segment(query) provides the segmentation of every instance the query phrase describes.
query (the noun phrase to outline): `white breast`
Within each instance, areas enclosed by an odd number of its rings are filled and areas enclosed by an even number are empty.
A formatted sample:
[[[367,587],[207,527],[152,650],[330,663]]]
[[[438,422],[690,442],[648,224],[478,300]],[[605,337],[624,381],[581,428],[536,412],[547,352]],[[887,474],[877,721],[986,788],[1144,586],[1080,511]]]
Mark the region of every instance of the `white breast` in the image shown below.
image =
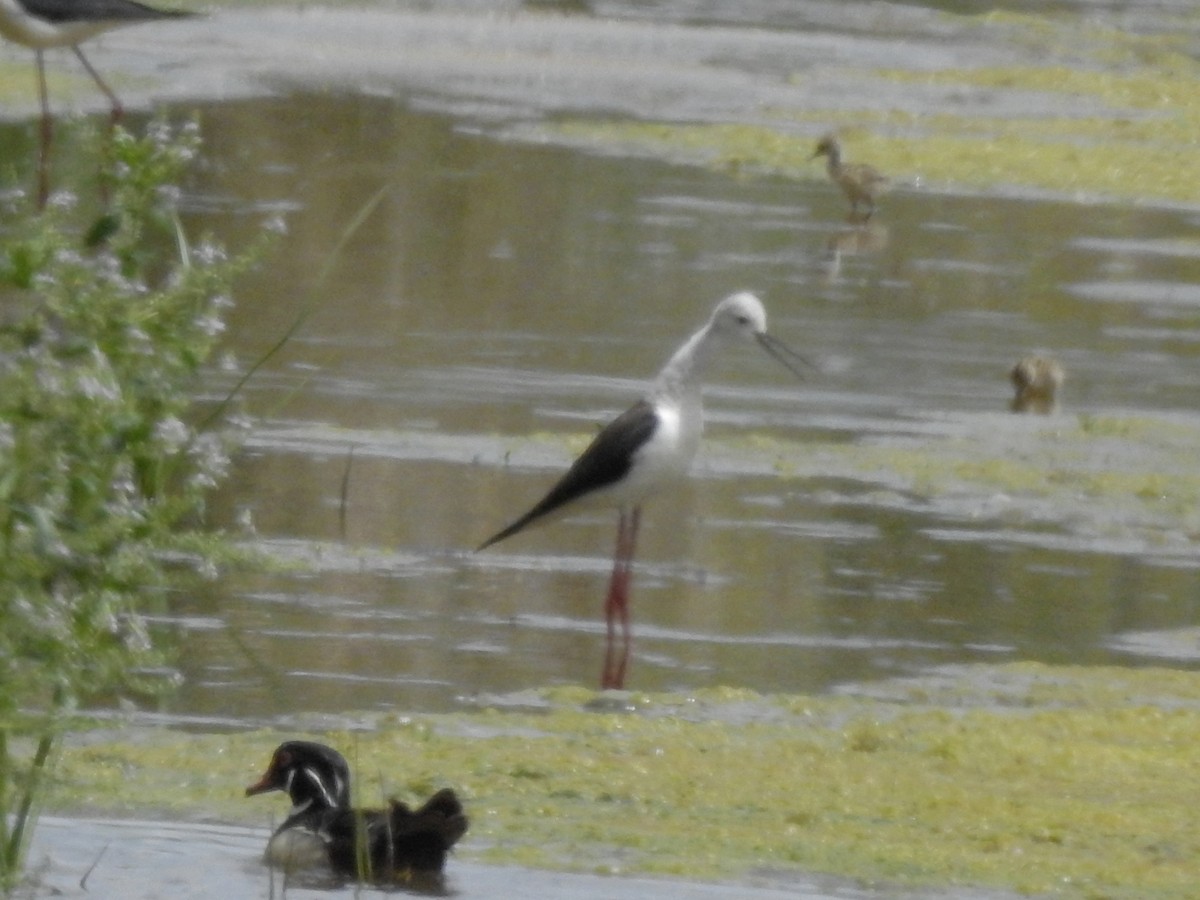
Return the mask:
[[[698,415],[683,415],[679,408],[672,406],[659,406],[656,410],[658,423],[652,438],[634,454],[632,470],[617,490],[622,503],[635,504],[659,489],[686,476],[699,445],[702,430],[698,427],[700,420]]]

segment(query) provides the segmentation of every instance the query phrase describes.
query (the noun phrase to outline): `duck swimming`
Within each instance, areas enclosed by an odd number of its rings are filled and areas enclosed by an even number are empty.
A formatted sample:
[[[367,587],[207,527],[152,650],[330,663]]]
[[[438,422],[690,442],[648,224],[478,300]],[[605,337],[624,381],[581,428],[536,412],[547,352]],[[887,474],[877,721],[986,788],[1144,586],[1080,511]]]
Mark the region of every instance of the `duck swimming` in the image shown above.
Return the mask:
[[[416,811],[392,798],[387,809],[356,809],[351,806],[349,767],[341,753],[321,743],[297,740],[284,742],[276,749],[262,778],[245,789],[246,797],[273,791],[285,791],[294,803],[286,819],[271,836],[265,856],[267,863],[288,870],[328,867],[339,877],[366,881],[401,882],[442,873],[447,853],[467,830],[468,822],[456,793],[450,789],[441,789]]]

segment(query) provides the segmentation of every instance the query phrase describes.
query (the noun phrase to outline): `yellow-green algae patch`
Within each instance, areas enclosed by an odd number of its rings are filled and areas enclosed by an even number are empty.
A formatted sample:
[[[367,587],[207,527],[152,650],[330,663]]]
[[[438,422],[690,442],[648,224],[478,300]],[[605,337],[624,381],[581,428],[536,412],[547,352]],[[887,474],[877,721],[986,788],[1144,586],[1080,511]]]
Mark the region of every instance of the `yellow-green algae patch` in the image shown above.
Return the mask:
[[[735,170],[766,171],[804,179],[825,178],[823,163],[811,160],[816,132],[837,127],[848,133],[844,145],[850,160],[868,161],[900,183],[990,188],[1020,186],[1062,194],[1200,203],[1200,168],[1193,164],[1200,132],[1200,66],[1168,36],[1130,37],[1113,30],[1089,27],[1074,17],[1006,16],[954,17],[1001,42],[1036,46],[1038,64],[936,70],[894,69],[852,72],[867,94],[873,78],[882,84],[1018,91],[1027,97],[1042,96],[1043,102],[1028,103],[1029,114],[1000,117],[986,115],[992,104],[979,104],[977,114],[947,112],[931,101],[925,110],[884,112],[847,106],[844,93],[838,92],[839,104],[821,108],[819,93],[804,110],[766,110],[767,123],[738,124],[566,121],[553,126],[559,135],[576,142],[622,146],[655,155],[681,157]],[[1088,116],[1077,115],[1080,97],[1105,110]],[[800,84],[809,76],[798,73],[793,80]]]
[[[853,140],[844,143],[852,160],[868,160],[898,184],[929,184],[984,189],[1011,186],[1035,188],[1058,195],[1077,194],[1099,197],[1200,202],[1200,171],[1190,163],[1197,144],[1178,135],[1200,127],[1200,79],[1188,81],[1192,99],[1169,120],[1132,120],[1126,117],[1074,119],[1003,120],[942,114],[919,117],[903,116],[910,131],[898,135],[855,128]],[[574,121],[552,126],[559,136],[578,143],[614,144],[659,156],[682,156],[720,168],[768,172],[799,179],[825,178],[823,165],[812,161],[813,138],[796,135],[791,121],[777,129],[760,125],[680,125],[659,123]],[[866,116],[832,110],[803,116],[818,126],[862,125]],[[1146,132],[1157,132],[1148,142]]]
[[[32,52],[28,61],[0,63],[0,104],[33,108],[37,106],[37,84]],[[46,75],[48,91],[52,99],[78,95],[89,89],[95,90],[94,83],[82,70],[77,74],[48,70]]]
[[[873,484],[935,500],[948,497],[973,498],[978,502],[1002,498],[1007,516],[1020,516],[1022,509],[1038,509],[1038,519],[1052,518],[1113,534],[1138,533],[1175,541],[1200,532],[1200,475],[1194,463],[1200,432],[1193,422],[1147,417],[1058,416],[1036,419],[998,414],[993,416],[963,417],[948,424],[947,433],[881,437],[856,442],[796,441],[759,433],[743,439],[709,435],[703,452],[711,464],[770,470],[778,477],[797,479],[830,478]]]
[[[893,683],[878,697],[763,696],[736,690],[710,690],[691,696],[633,696],[617,710],[583,690],[543,691],[531,703],[453,714],[378,719],[364,731],[303,734],[341,747],[353,764],[361,803],[392,795],[412,800],[445,783],[461,790],[473,821],[461,857],[503,864],[730,879],[758,871],[821,873],[917,886],[986,886],[1070,897],[1181,898],[1194,896],[1200,845],[1200,784],[1196,777],[1195,747],[1200,746],[1200,675],[1175,671],[1016,665],[949,669],[930,682]],[[283,797],[242,797],[278,741],[298,733],[193,735],[156,731],[67,749],[51,808],[267,823],[284,812]]]

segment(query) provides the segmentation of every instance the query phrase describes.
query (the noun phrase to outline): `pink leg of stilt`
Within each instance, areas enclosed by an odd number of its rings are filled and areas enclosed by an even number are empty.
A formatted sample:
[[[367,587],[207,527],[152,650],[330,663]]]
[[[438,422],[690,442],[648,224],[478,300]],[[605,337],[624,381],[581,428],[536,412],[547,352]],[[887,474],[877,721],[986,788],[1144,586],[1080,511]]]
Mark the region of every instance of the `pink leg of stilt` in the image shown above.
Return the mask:
[[[623,689],[630,652],[632,634],[628,602],[633,560],[640,521],[640,507],[635,507],[631,511],[621,510],[619,520],[617,541],[612,574],[605,606],[607,636],[605,660],[601,683],[603,689]],[[621,626],[622,644],[619,657],[615,646],[616,622],[619,618]]]
[[[120,121],[123,115],[123,108],[114,91],[108,86],[77,45],[73,45],[72,50],[100,89],[110,101],[111,107],[111,121],[114,126]]]
[[[43,54],[43,50],[37,49],[35,54],[41,112],[40,139],[40,153],[38,163],[38,207],[43,210],[48,199],[49,189],[49,176],[50,156],[53,131],[51,115],[49,105]]]
[[[98,72],[90,63],[79,47],[75,45],[72,49],[79,60],[108,99],[111,105],[110,122],[110,134],[120,122],[123,116],[123,106],[115,93],[102,78]],[[109,199],[108,192],[108,181],[102,176],[100,180],[101,188],[101,199],[106,205]]]

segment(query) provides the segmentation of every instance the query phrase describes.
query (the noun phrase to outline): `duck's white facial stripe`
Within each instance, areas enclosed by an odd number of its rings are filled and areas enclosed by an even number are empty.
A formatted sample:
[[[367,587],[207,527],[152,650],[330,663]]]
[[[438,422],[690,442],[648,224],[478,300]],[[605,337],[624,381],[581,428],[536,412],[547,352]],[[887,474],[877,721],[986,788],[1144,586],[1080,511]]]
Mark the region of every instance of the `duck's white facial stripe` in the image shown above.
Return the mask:
[[[305,767],[302,772],[319,791],[327,806],[331,808],[337,808],[337,802],[336,795],[331,793],[328,787],[322,779],[319,773],[313,768]]]

